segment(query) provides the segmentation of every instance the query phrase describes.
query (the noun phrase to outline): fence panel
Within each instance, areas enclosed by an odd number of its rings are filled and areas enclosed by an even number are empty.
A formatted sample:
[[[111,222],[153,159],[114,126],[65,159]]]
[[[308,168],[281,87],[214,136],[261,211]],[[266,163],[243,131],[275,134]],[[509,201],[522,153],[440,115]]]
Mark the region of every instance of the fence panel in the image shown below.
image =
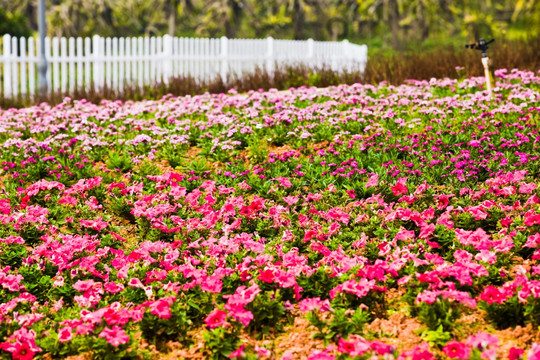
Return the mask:
[[[229,39],[225,37],[214,39],[178,38],[167,35],[160,37],[103,38],[97,35],[91,38],[45,38],[45,55],[49,64],[46,76],[49,91],[65,94],[77,90],[94,88],[98,90],[104,87],[114,90],[121,90],[128,86],[142,87],[168,81],[171,77],[190,76],[198,81],[214,79],[218,75],[224,80],[231,75],[240,76],[257,68],[272,72],[276,65],[296,65],[303,64],[316,67],[327,66],[335,70],[364,71],[367,61],[367,46],[352,44],[346,40],[339,42],[306,41],[265,39]],[[0,90],[5,98],[30,95],[35,96],[37,92],[37,71],[40,43],[33,38],[19,38],[4,35],[1,39],[0,54]]]
[[[37,58],[35,50],[35,45],[34,38],[32,37],[28,39],[28,76],[29,94],[33,97],[36,93],[36,85],[37,81],[36,74],[35,69],[36,71]]]

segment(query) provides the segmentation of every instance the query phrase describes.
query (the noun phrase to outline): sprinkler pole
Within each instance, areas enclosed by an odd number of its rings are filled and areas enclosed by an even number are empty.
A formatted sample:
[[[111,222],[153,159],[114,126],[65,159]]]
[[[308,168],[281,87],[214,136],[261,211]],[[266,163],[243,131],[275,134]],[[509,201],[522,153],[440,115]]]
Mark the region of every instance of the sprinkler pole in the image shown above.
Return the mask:
[[[482,64],[483,64],[486,81],[486,86],[489,96],[490,100],[491,99],[493,98],[493,94],[490,74],[489,69],[489,59],[486,55],[486,57],[482,57]]]
[[[494,38],[487,42],[483,39],[479,39],[477,42],[470,44],[466,44],[465,47],[481,51],[482,53],[482,59],[481,59],[484,70],[486,81],[486,86],[488,93],[489,99],[493,99],[493,92],[491,84],[491,78],[489,70],[489,59],[487,53],[488,45],[494,42]]]

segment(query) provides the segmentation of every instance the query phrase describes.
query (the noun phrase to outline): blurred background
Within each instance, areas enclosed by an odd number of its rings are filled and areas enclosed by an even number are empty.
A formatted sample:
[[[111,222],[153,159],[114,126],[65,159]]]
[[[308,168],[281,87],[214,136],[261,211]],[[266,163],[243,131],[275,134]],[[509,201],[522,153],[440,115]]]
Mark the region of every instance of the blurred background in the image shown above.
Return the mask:
[[[480,37],[503,39],[507,41],[529,41],[540,36],[540,0],[263,0],[47,0],[48,33],[52,36],[130,36],[171,34],[176,36],[197,37],[262,38],[269,36],[279,39],[348,40],[352,42],[368,44],[370,54],[432,50],[441,47],[459,47]],[[37,32],[37,0],[0,0],[0,34],[9,33],[15,36],[30,36]]]

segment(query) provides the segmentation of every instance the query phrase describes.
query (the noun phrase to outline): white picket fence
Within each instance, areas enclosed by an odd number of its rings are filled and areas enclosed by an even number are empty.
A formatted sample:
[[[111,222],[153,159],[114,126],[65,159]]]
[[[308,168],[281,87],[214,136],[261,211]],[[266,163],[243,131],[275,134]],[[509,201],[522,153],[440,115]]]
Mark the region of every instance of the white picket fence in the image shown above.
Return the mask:
[[[346,40],[339,42],[321,42],[310,39],[305,41],[262,39],[229,39],[225,37],[216,39],[202,38],[182,38],[166,36],[160,37],[105,38],[98,36],[91,38],[45,38],[45,53],[49,65],[47,74],[48,90],[55,92],[68,93],[77,89],[93,87],[97,89],[105,87],[116,90],[121,89],[126,85],[151,85],[160,82],[168,82],[170,78],[188,75],[198,80],[210,80],[219,75],[224,79],[233,74],[239,75],[252,71],[257,67],[272,71],[276,65],[291,64],[306,64],[312,66],[328,66],[337,71],[344,69],[364,71],[367,60],[367,46],[352,44]],[[37,90],[39,42],[32,38],[19,38],[4,35],[0,55],[1,85],[0,90],[4,99],[20,95],[35,95]]]

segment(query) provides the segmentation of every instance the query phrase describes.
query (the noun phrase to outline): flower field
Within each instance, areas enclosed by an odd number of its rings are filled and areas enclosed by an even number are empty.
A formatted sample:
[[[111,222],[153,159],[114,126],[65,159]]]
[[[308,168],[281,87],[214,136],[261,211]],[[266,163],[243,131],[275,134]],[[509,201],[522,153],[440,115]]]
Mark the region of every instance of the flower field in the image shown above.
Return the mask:
[[[194,96],[137,102],[103,101],[100,105],[66,99],[61,105],[0,110],[0,357],[8,359],[126,359],[413,359],[540,359],[540,73],[498,70],[495,100],[490,101],[483,89],[483,79],[409,81],[404,85],[344,85],[322,89],[312,88]]]

